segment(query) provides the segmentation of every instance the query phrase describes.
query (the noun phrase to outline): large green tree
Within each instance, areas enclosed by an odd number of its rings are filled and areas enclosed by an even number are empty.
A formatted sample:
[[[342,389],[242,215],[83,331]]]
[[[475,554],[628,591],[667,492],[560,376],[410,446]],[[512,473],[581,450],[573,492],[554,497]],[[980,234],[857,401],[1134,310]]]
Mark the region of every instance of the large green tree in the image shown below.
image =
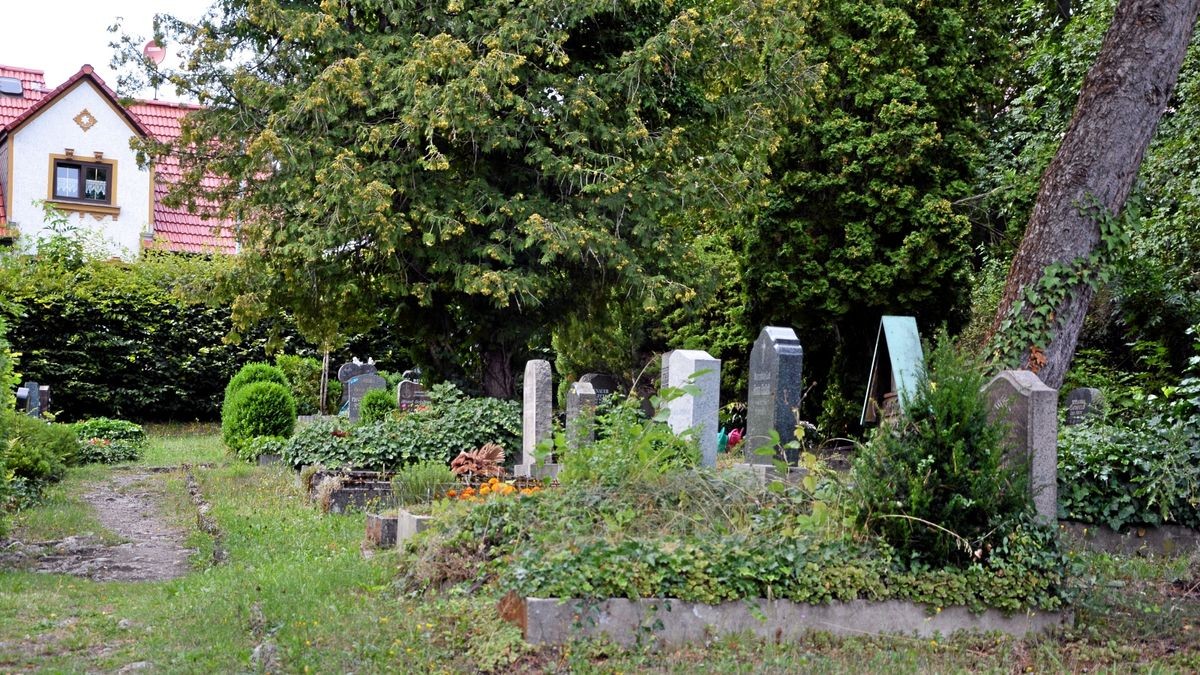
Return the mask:
[[[1005,6],[998,2],[921,2],[910,0],[833,0],[822,5],[809,29],[818,59],[827,64],[822,83],[826,97],[812,108],[810,117],[792,127],[783,147],[773,160],[777,178],[769,205],[743,230],[749,312],[753,325],[772,323],[797,326],[806,351],[806,371],[832,389],[826,397],[826,419],[830,424],[854,418],[880,314],[915,314],[925,330],[955,318],[967,291],[970,257],[970,224],[955,202],[969,193],[973,174],[980,164],[985,123],[1000,100],[1002,78],[1011,52],[1004,35]]]
[[[166,78],[201,102],[172,147],[146,143],[147,157],[179,156],[186,176],[172,191],[172,199],[237,218],[240,245],[237,316],[248,321],[285,309],[294,313],[301,331],[318,342],[364,327],[385,306],[395,328],[425,345],[428,364],[440,369],[474,365],[490,395],[513,393],[513,359],[564,316],[586,314],[589,304],[618,298],[649,311],[691,297],[699,269],[689,264],[690,228],[683,214],[744,192],[777,140],[774,131],[812,82],[802,45],[805,5],[787,0],[733,1],[563,0],[413,2],[401,0],[221,0],[198,25],[164,18],[157,38],[185,53],[182,70],[162,74],[143,62],[150,76]]]

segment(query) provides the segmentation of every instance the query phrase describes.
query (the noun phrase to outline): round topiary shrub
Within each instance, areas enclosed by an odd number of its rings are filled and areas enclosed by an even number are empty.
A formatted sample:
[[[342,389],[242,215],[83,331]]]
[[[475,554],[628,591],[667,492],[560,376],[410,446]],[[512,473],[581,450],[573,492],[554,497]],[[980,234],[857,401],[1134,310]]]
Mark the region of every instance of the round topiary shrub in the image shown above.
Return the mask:
[[[296,416],[296,403],[288,386],[272,381],[260,381],[248,384],[235,391],[227,401],[222,416],[222,434],[224,442],[231,450],[238,452],[244,444],[256,437],[267,436],[289,437],[293,432]]]
[[[365,423],[372,423],[382,421],[391,415],[397,408],[396,400],[391,392],[385,389],[379,389],[366,392],[360,404],[360,422]]]
[[[252,383],[259,382],[273,382],[281,385],[291,391],[291,384],[282,370],[270,364],[258,362],[246,364],[231,378],[226,387],[224,395],[223,409],[228,405],[232,398],[239,390]]]

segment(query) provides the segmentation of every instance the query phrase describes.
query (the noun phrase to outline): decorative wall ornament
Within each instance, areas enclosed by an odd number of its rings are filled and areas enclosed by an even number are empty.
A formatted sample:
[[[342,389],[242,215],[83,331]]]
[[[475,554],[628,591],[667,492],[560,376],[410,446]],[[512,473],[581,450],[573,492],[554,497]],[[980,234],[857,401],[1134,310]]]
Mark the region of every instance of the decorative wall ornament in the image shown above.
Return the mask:
[[[97,123],[96,118],[85,108],[72,119],[84,132],[86,132]]]

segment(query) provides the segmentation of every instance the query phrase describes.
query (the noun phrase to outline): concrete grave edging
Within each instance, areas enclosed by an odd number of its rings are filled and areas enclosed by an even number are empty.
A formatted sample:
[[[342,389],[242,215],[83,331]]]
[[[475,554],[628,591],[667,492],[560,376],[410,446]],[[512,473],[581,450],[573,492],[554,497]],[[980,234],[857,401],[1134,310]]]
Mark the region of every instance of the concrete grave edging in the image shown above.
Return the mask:
[[[560,644],[581,638],[604,636],[623,646],[651,642],[673,645],[703,641],[714,636],[749,633],[764,639],[795,639],[815,631],[841,635],[903,635],[930,638],[963,631],[977,633],[998,632],[1020,637],[1073,623],[1071,613],[1034,611],[1007,616],[999,610],[987,610],[977,615],[963,606],[948,607],[931,614],[925,605],[897,600],[877,602],[860,600],[819,605],[804,604],[786,600],[737,601],[714,605],[667,599],[632,600],[621,598],[601,600],[525,598],[524,635],[529,644]]]

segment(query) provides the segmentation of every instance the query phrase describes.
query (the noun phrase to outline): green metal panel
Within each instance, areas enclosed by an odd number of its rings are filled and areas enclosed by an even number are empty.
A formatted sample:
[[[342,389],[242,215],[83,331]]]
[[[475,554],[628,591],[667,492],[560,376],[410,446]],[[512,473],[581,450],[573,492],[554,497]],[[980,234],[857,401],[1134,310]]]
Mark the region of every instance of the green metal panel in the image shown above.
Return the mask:
[[[873,398],[877,403],[885,392],[896,392],[899,406],[902,411],[915,392],[918,380],[924,367],[923,351],[915,318],[910,316],[883,316],[879,329],[860,423],[865,425],[869,421],[868,416]]]

